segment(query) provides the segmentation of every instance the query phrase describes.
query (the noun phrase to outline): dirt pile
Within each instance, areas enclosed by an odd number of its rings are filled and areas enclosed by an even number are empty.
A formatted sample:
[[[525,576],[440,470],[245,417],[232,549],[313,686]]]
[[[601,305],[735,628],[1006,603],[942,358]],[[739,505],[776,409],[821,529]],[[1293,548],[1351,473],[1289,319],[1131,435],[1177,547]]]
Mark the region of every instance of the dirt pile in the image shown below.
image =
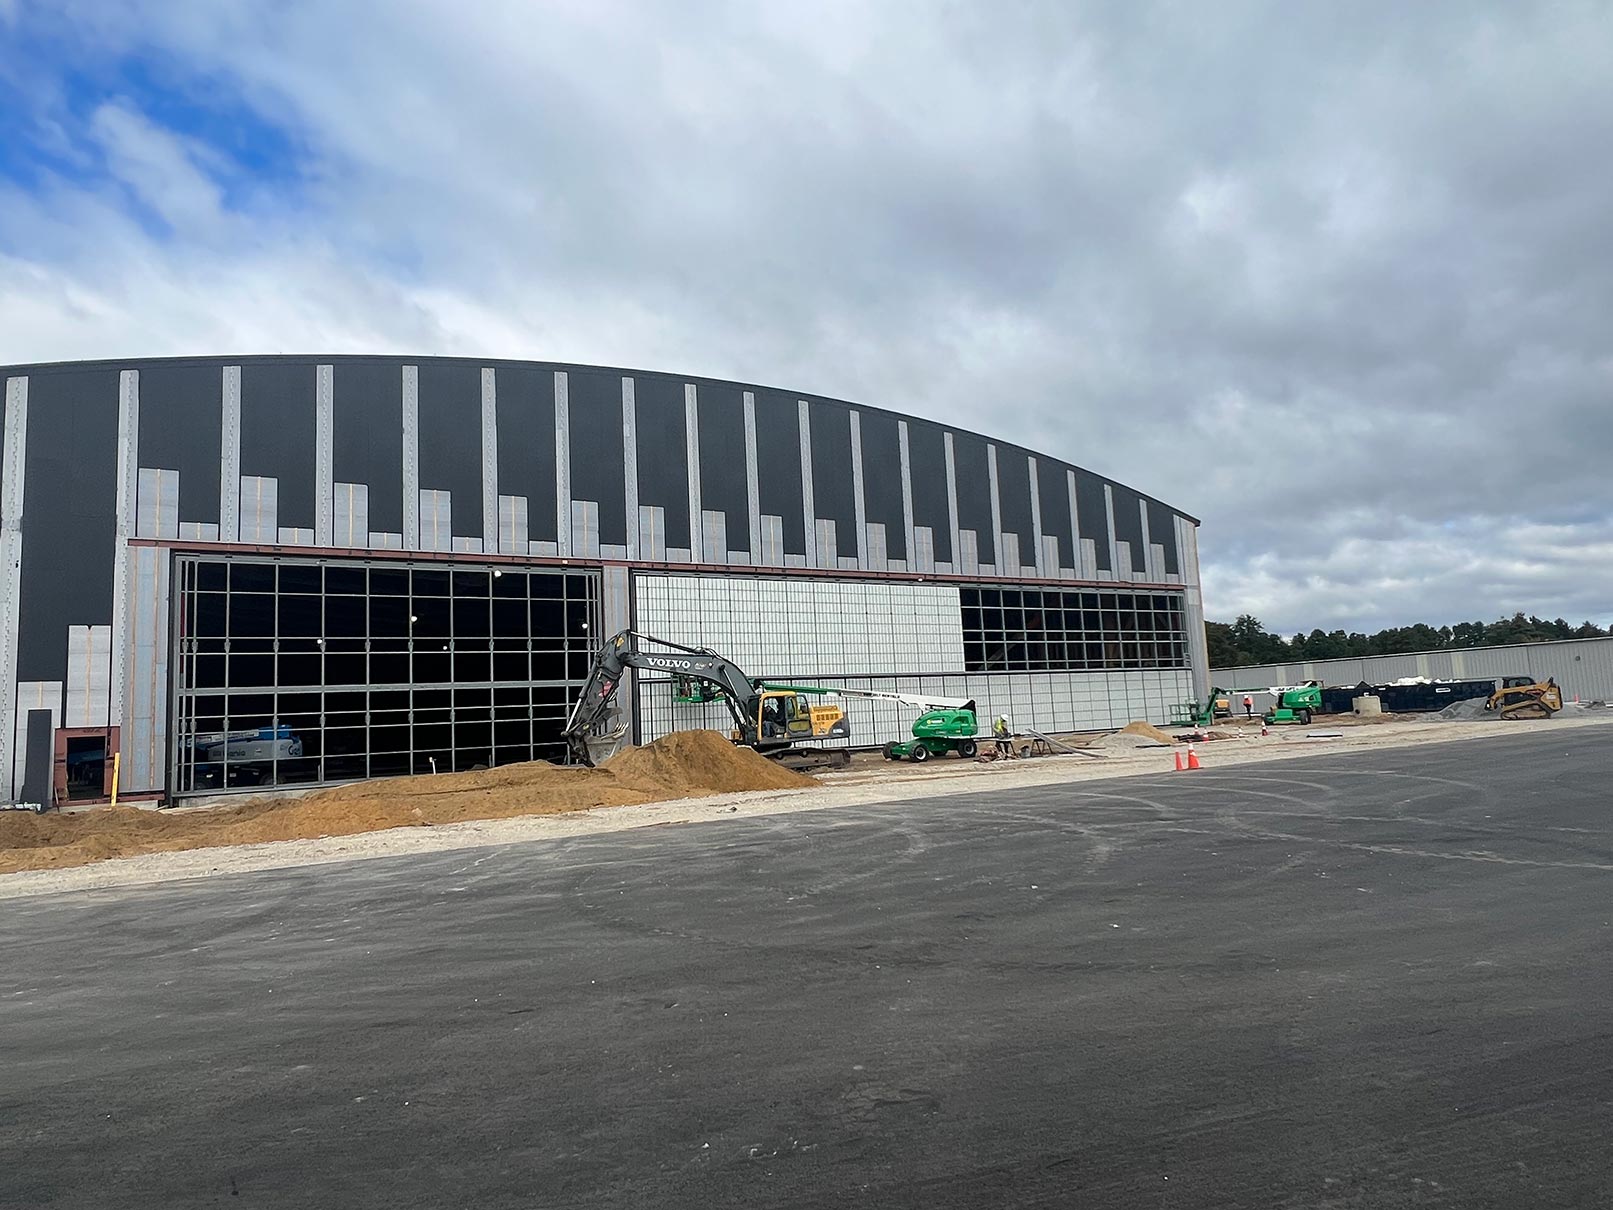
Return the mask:
[[[1120,729],[1122,733],[1133,734],[1145,737],[1153,742],[1168,743],[1174,743],[1174,737],[1161,729],[1145,721],[1138,720],[1130,723]]]
[[[1172,735],[1145,721],[1138,720],[1130,723],[1117,731],[1092,741],[1087,747],[1109,749],[1124,749],[1176,743]]]
[[[236,806],[162,812],[123,807],[41,816],[18,812],[0,812],[0,873],[72,866],[144,853],[346,835],[394,828],[578,811],[600,806],[626,806],[717,793],[805,788],[816,783],[708,730],[675,733],[642,748],[628,748],[595,769],[566,768],[539,761],[473,772],[385,779],[337,787],[300,798],[267,799]]]

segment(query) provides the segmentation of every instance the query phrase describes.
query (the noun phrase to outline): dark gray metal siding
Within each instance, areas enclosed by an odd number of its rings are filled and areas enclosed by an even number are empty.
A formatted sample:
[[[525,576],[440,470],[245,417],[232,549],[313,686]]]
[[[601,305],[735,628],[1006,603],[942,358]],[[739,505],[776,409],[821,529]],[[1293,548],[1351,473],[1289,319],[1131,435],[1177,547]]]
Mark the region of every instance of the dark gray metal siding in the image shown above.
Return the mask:
[[[1164,549],[1165,563],[1164,570],[1166,574],[1180,574],[1180,554],[1177,542],[1174,522],[1175,516],[1168,507],[1151,499],[1147,502],[1151,543],[1162,545]]]
[[[884,524],[887,558],[907,559],[903,510],[898,420],[894,415],[862,410],[859,414],[861,437],[866,520],[870,523]]]
[[[1134,572],[1141,572],[1146,566],[1146,552],[1144,548],[1139,495],[1131,489],[1111,484],[1117,542],[1126,542],[1131,550],[1131,566]]]
[[[1058,567],[1076,569],[1079,565],[1072,536],[1067,473],[1066,466],[1038,457],[1038,495],[1044,536],[1054,536],[1058,543]]]
[[[690,545],[687,432],[684,383],[659,376],[642,376],[635,381],[639,506],[659,506],[665,509],[666,546],[680,549]]]
[[[569,414],[572,499],[596,501],[599,505],[600,543],[624,545],[626,541],[625,496],[625,473],[621,399],[621,375],[606,371],[578,371],[569,372]],[[570,518],[558,518],[560,526],[570,526]]]
[[[117,507],[118,370],[94,369],[29,373],[17,675],[19,681],[65,680],[68,625],[108,625],[112,619],[113,573]]]
[[[756,396],[759,496],[761,514],[782,516],[784,549],[787,554],[804,555],[803,492],[797,403],[793,397],[771,391],[757,391]]]
[[[976,534],[978,559],[983,564],[994,563],[997,557],[993,528],[990,489],[989,461],[986,441],[959,433],[954,439],[959,519],[960,528],[974,530]]]
[[[499,492],[504,495],[526,497],[530,541],[557,541],[556,512],[556,488],[554,371],[552,367],[515,365],[497,368],[497,408]]]
[[[698,427],[699,467],[702,508],[725,513],[729,548],[742,550],[749,541],[748,505],[743,395],[740,389],[732,385],[702,381],[698,385]]]
[[[1104,490],[1104,480],[1085,471],[1077,471],[1077,500],[1081,538],[1094,540],[1096,552],[1096,566],[1098,570],[1113,571],[1109,550],[1109,537],[1106,517],[1107,509]]]
[[[1017,535],[1020,561],[1027,566],[1034,565],[1037,558],[1034,548],[1034,528],[1031,504],[1028,460],[1023,451],[1010,447],[999,446],[997,451],[1000,515],[1003,530]]]
[[[818,519],[832,519],[836,525],[836,551],[841,557],[856,557],[861,549],[861,540],[856,531],[855,495],[851,456],[850,412],[848,407],[814,400],[809,402],[814,504]]]
[[[241,475],[270,477],[278,479],[277,526],[313,529],[315,522],[316,359],[287,360],[242,361],[241,410]]]
[[[333,473],[335,481],[368,485],[368,529],[380,533],[401,533],[403,528],[402,429],[402,361],[394,359],[356,359],[338,361],[333,368]]]
[[[934,559],[939,562],[951,562],[956,555],[952,549],[945,460],[945,429],[929,422],[915,421],[909,423],[909,455],[915,526],[931,527],[934,541]]]
[[[151,364],[140,372],[140,423],[138,446],[139,466],[177,471],[179,476],[178,518],[180,522],[215,523],[219,521],[222,423],[222,366],[215,364]]]
[[[422,361],[418,366],[418,466],[420,488],[450,491],[452,531],[455,536],[477,537],[482,535],[481,414],[480,367],[472,363]]]

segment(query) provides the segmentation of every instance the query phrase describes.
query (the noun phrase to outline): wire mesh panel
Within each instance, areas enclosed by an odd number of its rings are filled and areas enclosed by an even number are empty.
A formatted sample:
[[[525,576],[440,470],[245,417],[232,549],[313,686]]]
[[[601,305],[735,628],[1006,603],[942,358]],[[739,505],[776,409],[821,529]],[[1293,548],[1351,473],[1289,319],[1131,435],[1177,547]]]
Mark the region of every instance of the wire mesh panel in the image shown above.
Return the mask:
[[[188,794],[274,785],[313,785],[372,777],[453,771],[562,756],[564,713],[586,676],[600,626],[600,575],[588,570],[355,560],[266,559],[219,556],[179,556],[174,609],[174,792]]]

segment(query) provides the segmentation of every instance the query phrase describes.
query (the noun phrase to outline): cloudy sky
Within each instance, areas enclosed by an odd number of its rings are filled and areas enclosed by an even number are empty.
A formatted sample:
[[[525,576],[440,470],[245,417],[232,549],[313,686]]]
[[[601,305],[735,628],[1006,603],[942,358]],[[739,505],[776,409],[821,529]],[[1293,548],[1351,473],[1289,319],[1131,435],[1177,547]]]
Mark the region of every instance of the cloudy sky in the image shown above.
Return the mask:
[[[0,362],[186,353],[418,352],[599,362],[750,380],[938,417],[1064,456],[1200,515],[1209,616],[1255,615],[1284,631],[1489,618],[1518,609],[1608,623],[1613,617],[1613,14],[1608,3],[1070,3],[763,3],[486,0],[0,0]]]

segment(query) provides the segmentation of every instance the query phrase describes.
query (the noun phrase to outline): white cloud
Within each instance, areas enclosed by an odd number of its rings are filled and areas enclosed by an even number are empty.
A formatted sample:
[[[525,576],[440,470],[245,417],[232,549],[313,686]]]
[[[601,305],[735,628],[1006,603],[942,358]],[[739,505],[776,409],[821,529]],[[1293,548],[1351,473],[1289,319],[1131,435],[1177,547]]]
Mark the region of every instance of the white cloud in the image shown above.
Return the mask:
[[[1053,3],[1001,8],[555,5],[358,4],[68,0],[18,9],[104,75],[129,53],[157,62],[176,89],[226,97],[286,131],[294,170],[254,185],[230,155],[122,97],[83,113],[63,88],[38,85],[24,126],[47,167],[0,186],[0,361],[253,350],[446,352],[640,365],[758,381],[932,415],[1068,457],[1200,514],[1211,615],[1252,611],[1279,628],[1450,620],[1513,610],[1613,617],[1613,565],[1597,554],[1613,499],[1606,315],[1613,312],[1613,264],[1596,253],[1613,199],[1613,162],[1584,152],[1613,138],[1613,103],[1595,6],[1368,8],[1348,21],[1231,3],[1214,15],[1140,4],[1092,13]]]

